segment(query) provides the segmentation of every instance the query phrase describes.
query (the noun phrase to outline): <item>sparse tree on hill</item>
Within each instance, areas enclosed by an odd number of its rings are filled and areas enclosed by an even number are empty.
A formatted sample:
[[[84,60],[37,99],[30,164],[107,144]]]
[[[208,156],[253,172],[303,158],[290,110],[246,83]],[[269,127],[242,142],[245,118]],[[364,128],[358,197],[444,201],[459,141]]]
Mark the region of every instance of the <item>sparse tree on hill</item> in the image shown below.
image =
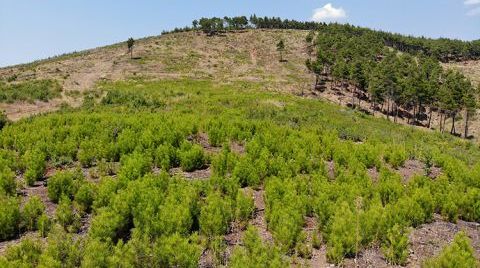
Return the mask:
[[[129,38],[127,41],[128,52],[129,52],[132,60],[133,57],[133,49],[135,41],[133,38]]]
[[[196,30],[198,26],[199,23],[198,20],[195,20],[191,23],[193,24],[193,28]]]
[[[280,56],[280,62],[284,62],[283,55],[283,54],[285,50],[285,44],[283,40],[281,40],[277,43],[276,47],[277,45],[277,51],[279,52]]]

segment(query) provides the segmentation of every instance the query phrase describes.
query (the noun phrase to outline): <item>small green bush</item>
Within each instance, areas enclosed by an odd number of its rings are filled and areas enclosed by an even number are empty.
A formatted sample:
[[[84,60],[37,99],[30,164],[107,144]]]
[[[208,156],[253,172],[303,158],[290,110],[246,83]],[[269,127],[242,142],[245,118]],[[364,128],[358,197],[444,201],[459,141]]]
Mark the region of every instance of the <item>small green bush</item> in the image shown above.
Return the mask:
[[[20,219],[21,221],[21,216],[19,208],[19,202],[16,197],[9,197],[0,195],[0,242],[13,237],[18,234]]]
[[[440,254],[436,257],[426,261],[422,266],[426,268],[471,268],[480,266],[480,262],[476,258],[471,243],[470,239],[466,236],[464,232],[459,232],[455,237],[453,243],[445,247]]]
[[[24,174],[24,178],[27,184],[27,185],[31,186],[38,180],[43,178],[46,166],[46,157],[44,153],[38,149],[30,150],[25,153],[23,157],[24,163],[26,169]]]
[[[74,211],[71,200],[67,197],[66,196],[62,196],[56,210],[56,222],[58,223],[67,230],[71,232],[78,230],[80,222],[79,223],[80,218],[78,214]]]
[[[21,241],[21,242],[15,245],[8,247],[5,253],[5,259],[9,262],[8,267],[35,267],[38,265],[39,259],[43,249],[42,244],[39,240],[35,240],[28,238]]]
[[[44,213],[38,217],[37,222],[37,229],[42,237],[46,237],[50,229],[51,225],[51,221],[47,214]]]
[[[384,155],[384,160],[395,168],[398,168],[404,165],[405,161],[408,159],[408,155],[405,149],[405,147],[401,146],[391,146],[388,148],[386,148],[386,151]]]
[[[79,205],[81,210],[85,212],[90,212],[94,199],[95,199],[96,189],[94,185],[90,183],[83,183],[75,194],[74,201]]]
[[[409,254],[408,249],[408,236],[406,232],[398,225],[396,225],[387,232],[387,238],[383,245],[382,249],[385,256],[388,261],[393,264],[400,265],[405,265]]]
[[[246,223],[253,215],[253,214],[255,207],[252,193],[241,191],[243,190],[238,190],[238,192],[236,198],[236,204],[235,217],[238,222],[242,223]]]
[[[202,169],[205,166],[206,160],[203,150],[201,146],[196,144],[195,145],[191,145],[187,143],[184,143],[181,148],[179,154],[180,160],[180,164],[182,168],[182,170],[189,172],[196,170]]]
[[[35,230],[36,227],[37,229],[37,225],[39,217],[43,214],[45,210],[45,206],[41,200],[38,196],[34,196],[30,198],[29,198],[27,202],[25,204],[22,211],[22,215],[23,221],[27,230],[32,231],[30,230]]]
[[[205,205],[202,206],[199,220],[201,232],[208,237],[212,237],[225,234],[228,230],[230,222],[233,216],[232,210],[232,206],[231,201],[227,198],[222,197],[219,193],[215,192],[211,192],[207,197],[205,201]]]
[[[48,180],[48,195],[49,199],[53,202],[57,203],[62,196],[72,199],[76,193],[79,187],[83,181],[83,175],[81,172],[63,171],[58,172]]]
[[[0,170],[0,194],[13,195],[16,193],[16,188],[15,173],[8,168],[4,166],[3,170]]]

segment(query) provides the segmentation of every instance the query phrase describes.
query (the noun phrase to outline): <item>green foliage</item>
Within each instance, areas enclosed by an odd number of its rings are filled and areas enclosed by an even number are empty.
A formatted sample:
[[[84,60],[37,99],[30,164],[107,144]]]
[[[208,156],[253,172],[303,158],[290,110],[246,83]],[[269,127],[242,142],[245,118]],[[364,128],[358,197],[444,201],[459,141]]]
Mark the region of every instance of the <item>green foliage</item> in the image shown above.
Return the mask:
[[[217,192],[211,192],[207,197],[203,206],[202,206],[199,220],[201,232],[208,237],[212,237],[225,234],[228,231],[230,222],[233,217],[232,204],[231,200],[228,199],[228,197],[223,197]]]
[[[41,200],[38,196],[34,196],[30,198],[29,198],[27,202],[24,204],[21,214],[22,214],[23,221],[26,229],[31,231],[36,229],[38,225],[38,221],[39,217],[43,214],[45,210],[45,206]]]
[[[405,265],[409,254],[408,249],[408,235],[402,227],[398,225],[394,225],[387,233],[387,238],[382,248],[385,256],[388,261],[393,264],[400,265]]]
[[[173,234],[175,235],[165,237],[156,242],[154,245],[153,253],[155,254],[155,258],[154,267],[192,267],[190,268],[198,267],[198,263],[200,258],[201,252],[199,246],[195,244],[187,238],[182,237],[178,234]]]
[[[39,149],[35,149],[33,150],[29,150],[24,154],[23,158],[26,169],[24,174],[24,178],[27,184],[31,187],[35,182],[35,181],[39,180],[43,178],[46,166],[45,162],[46,158],[45,154]]]
[[[65,198],[71,199],[74,197],[84,180],[82,172],[62,171],[58,172],[48,180],[48,195],[49,199],[56,203],[59,201],[62,196],[67,197]]]
[[[42,245],[40,241],[28,238],[21,241],[21,242],[15,245],[8,247],[5,253],[5,258],[9,264],[5,267],[35,267],[38,265],[39,259],[43,249]]]
[[[53,80],[32,80],[28,81],[25,81],[13,83],[6,83],[0,82],[0,102],[6,102],[11,103],[17,101],[27,101],[32,102],[36,100],[44,101],[45,102],[49,100],[60,96],[62,89],[60,85],[57,81]]]
[[[391,167],[397,168],[403,166],[408,157],[404,147],[400,146],[395,146],[390,148],[385,152],[385,153],[384,157],[385,161],[391,165],[393,166]]]
[[[254,227],[250,226],[245,233],[243,241],[244,241],[244,247],[237,246],[234,250],[230,260],[229,266],[235,268],[258,267],[267,267],[271,268],[282,267],[288,266],[286,261],[283,259],[279,249],[268,244],[265,244],[259,236],[257,231]]]
[[[201,169],[203,168],[206,162],[206,159],[201,146],[197,145],[192,145],[188,143],[183,143],[181,147],[179,152],[180,164],[183,170],[188,172],[196,170]]]
[[[79,267],[81,263],[83,252],[81,245],[82,240],[78,239],[75,239],[73,235],[66,232],[63,227],[58,225],[54,225],[51,231],[48,236],[46,246],[39,259],[39,263],[38,267],[46,268],[47,267]]]
[[[239,190],[236,197],[235,214],[235,218],[238,222],[242,223],[246,223],[253,215],[253,214],[255,207],[252,193]]]
[[[19,228],[19,224],[21,220],[21,216],[19,208],[19,202],[16,197],[8,197],[0,194],[0,242],[13,237],[17,235]]]
[[[37,220],[37,229],[42,237],[46,237],[50,229],[52,223],[51,222],[50,218],[44,213],[40,215]]]
[[[118,175],[121,180],[127,181],[139,179],[141,177],[151,170],[151,159],[144,155],[137,152],[130,155],[125,155],[121,160],[121,167]]]
[[[79,188],[75,195],[74,199],[77,204],[80,205],[81,210],[86,212],[90,212],[94,199],[95,201],[96,190],[95,186],[93,184],[89,183],[83,183]]]
[[[0,195],[4,194],[5,195],[14,195],[16,192],[16,188],[15,173],[5,166],[3,169],[0,169]]]
[[[62,226],[62,227],[71,232],[78,230],[80,222],[79,223],[80,218],[78,214],[74,210],[71,200],[67,197],[66,196],[62,196],[56,210],[56,214],[55,216],[56,222]]]
[[[336,264],[340,264],[344,258],[354,256],[358,249],[358,243],[361,239],[354,222],[355,216],[354,214],[346,203],[342,203],[335,214],[330,225],[327,240],[327,257],[329,261]]]
[[[427,268],[443,268],[458,267],[462,268],[473,267],[478,267],[480,264],[476,258],[469,238],[463,232],[459,232],[455,237],[453,243],[445,247],[439,255],[427,261],[421,266]]]

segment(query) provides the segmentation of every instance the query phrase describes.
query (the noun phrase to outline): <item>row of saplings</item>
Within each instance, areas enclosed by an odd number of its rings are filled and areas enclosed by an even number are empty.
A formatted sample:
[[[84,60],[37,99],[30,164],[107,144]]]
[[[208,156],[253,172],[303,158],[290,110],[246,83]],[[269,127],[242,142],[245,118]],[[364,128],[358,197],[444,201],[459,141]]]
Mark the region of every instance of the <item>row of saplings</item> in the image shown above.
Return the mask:
[[[381,166],[378,182],[374,184],[367,174],[365,165],[355,157],[343,160],[335,153],[332,157],[338,164],[335,181],[329,179],[324,169],[310,175],[284,176],[292,166],[291,162],[263,156],[269,151],[264,149],[257,155],[252,151],[240,158],[226,149],[212,159],[214,178],[205,182],[189,182],[179,179],[171,179],[165,172],[157,176],[149,175],[154,159],[148,154],[137,152],[123,157],[116,179],[106,177],[97,185],[87,182],[79,171],[64,171],[56,174],[48,180],[48,198],[58,204],[54,221],[53,235],[49,235],[48,248],[38,251],[32,262],[44,264],[66,263],[72,266],[89,263],[95,266],[143,263],[150,256],[149,262],[164,266],[196,267],[202,248],[209,248],[218,264],[226,264],[224,235],[230,232],[232,220],[245,229],[254,209],[251,193],[240,187],[245,186],[258,187],[265,183],[266,219],[277,246],[273,247],[262,243],[251,228],[247,229],[245,247],[236,249],[229,264],[233,266],[248,263],[266,263],[285,265],[282,252],[307,258],[311,257],[312,246],[318,248],[324,241],[327,245],[327,257],[330,262],[341,263],[345,257],[354,257],[366,247],[380,245],[387,260],[392,263],[405,264],[408,256],[408,227],[416,227],[423,223],[432,221],[435,211],[454,223],[458,218],[479,222],[480,214],[477,210],[480,192],[475,174],[459,177],[458,165],[448,163],[448,158],[442,165],[446,174],[433,181],[426,177],[416,177],[404,186],[400,176]],[[2,225],[2,240],[14,237],[21,231],[38,229],[45,236],[52,222],[45,214],[43,204],[38,198],[32,197],[22,207],[12,192],[3,194],[1,217]],[[95,215],[88,235],[83,242],[73,243],[66,249],[59,248],[57,237],[65,238],[81,229],[80,219],[93,209]],[[454,247],[448,259],[459,254],[471,262],[471,249],[464,236],[459,235],[458,241],[464,247]],[[303,230],[305,216],[316,217],[318,226],[310,242]],[[14,262],[19,261],[12,252],[6,258]],[[148,249],[160,254],[148,255]],[[126,251],[131,253],[130,259],[124,257]],[[103,256],[91,256],[92,251]],[[174,252],[186,252],[181,257]],[[241,164],[247,160],[251,165]],[[152,245],[147,248],[138,245]]]

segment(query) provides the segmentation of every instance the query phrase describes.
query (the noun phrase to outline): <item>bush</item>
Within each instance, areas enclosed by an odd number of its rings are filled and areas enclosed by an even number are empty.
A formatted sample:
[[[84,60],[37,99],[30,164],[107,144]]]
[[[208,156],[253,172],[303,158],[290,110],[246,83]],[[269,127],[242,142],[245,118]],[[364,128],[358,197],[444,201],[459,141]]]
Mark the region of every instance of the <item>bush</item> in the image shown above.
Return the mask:
[[[21,242],[15,245],[8,247],[5,253],[5,259],[9,262],[8,267],[36,267],[38,264],[40,256],[42,252],[42,245],[40,241],[28,238],[21,241]]]
[[[224,198],[217,192],[211,192],[207,197],[205,201],[205,205],[202,206],[199,220],[201,232],[210,238],[219,235],[223,235],[228,231],[229,225],[233,215],[232,210],[232,205],[230,199]]]
[[[106,243],[94,239],[90,239],[87,244],[85,248],[85,253],[82,260],[82,267],[88,268],[92,267],[105,268],[109,267],[108,259],[111,255],[110,244]]]
[[[80,172],[62,171],[58,172],[48,180],[48,195],[49,199],[53,202],[57,203],[62,196],[72,199],[77,192],[79,186],[83,181],[83,176]]]
[[[19,203],[16,197],[9,197],[0,195],[0,242],[16,236],[18,233],[19,225],[21,218],[19,207]]]
[[[355,219],[354,213],[352,212],[347,203],[343,202],[338,208],[336,213],[333,218],[331,224],[328,229],[327,254],[327,257],[329,261],[336,264],[340,264],[345,257],[354,256],[354,255],[358,249],[358,242],[361,241],[360,234],[358,234],[354,219]]]
[[[80,221],[79,223],[80,218],[78,214],[74,211],[71,200],[67,197],[63,196],[60,201],[58,207],[57,205],[56,214],[56,222],[58,223],[67,230],[71,232],[78,230],[80,226]]]
[[[42,237],[46,237],[50,229],[51,225],[51,221],[47,214],[44,213],[38,217],[37,222],[37,229]]]
[[[121,167],[118,175],[121,181],[127,182],[132,180],[136,180],[144,176],[147,172],[151,171],[151,159],[143,154],[137,152],[131,153],[133,154],[123,156],[121,160]]]
[[[29,198],[27,202],[25,204],[22,211],[22,215],[23,221],[27,230],[31,231],[36,229],[37,228],[37,224],[39,217],[43,214],[45,210],[45,206],[38,196],[34,196],[30,198]]]
[[[96,192],[95,191],[96,189],[94,185],[90,183],[83,183],[80,187],[76,193],[74,198],[75,202],[79,205],[81,210],[85,212],[90,212],[93,202],[94,201]]]
[[[259,236],[258,231],[250,225],[244,235],[244,247],[236,246],[230,259],[229,266],[234,268],[255,267],[278,268],[288,267],[287,262],[282,259],[282,255],[277,248],[269,244],[265,244]]]
[[[14,195],[16,192],[16,188],[15,173],[8,168],[4,166],[3,170],[0,170],[0,196],[1,194],[10,195]]]
[[[242,223],[246,223],[253,215],[253,214],[255,207],[253,197],[251,192],[245,192],[239,189],[236,198],[236,204],[235,217],[238,222]]]
[[[408,251],[408,236],[406,232],[398,225],[394,225],[387,233],[386,240],[383,245],[382,249],[386,259],[391,263],[397,265],[405,265],[406,263],[409,252]]]
[[[202,147],[196,144],[191,146],[189,143],[183,143],[179,153],[180,163],[183,171],[190,172],[196,170],[202,169],[205,165],[206,159]]]
[[[178,234],[173,235],[164,237],[158,240],[154,245],[153,252],[155,257],[153,267],[180,267],[193,268],[198,267],[198,262],[200,258],[201,252],[200,247],[188,239],[183,237]]]
[[[24,178],[27,184],[27,185],[31,186],[38,180],[43,178],[46,166],[46,157],[44,153],[38,149],[30,150],[25,153],[23,157],[24,163],[26,169],[24,174]]]
[[[115,212],[111,210],[105,209],[107,208],[103,208],[98,211],[97,215],[93,218],[90,229],[89,234],[92,238],[101,240],[102,241],[115,241],[125,228],[125,220],[122,216]]]
[[[480,265],[479,261],[476,258],[469,238],[463,232],[459,232],[455,237],[453,243],[445,247],[440,254],[436,257],[426,261],[423,266],[427,268],[468,268],[479,267]]]
[[[392,147],[386,149],[386,151],[384,155],[384,160],[388,163],[394,168],[398,168],[404,165],[405,162],[408,158],[408,156],[404,146],[390,146]]]

